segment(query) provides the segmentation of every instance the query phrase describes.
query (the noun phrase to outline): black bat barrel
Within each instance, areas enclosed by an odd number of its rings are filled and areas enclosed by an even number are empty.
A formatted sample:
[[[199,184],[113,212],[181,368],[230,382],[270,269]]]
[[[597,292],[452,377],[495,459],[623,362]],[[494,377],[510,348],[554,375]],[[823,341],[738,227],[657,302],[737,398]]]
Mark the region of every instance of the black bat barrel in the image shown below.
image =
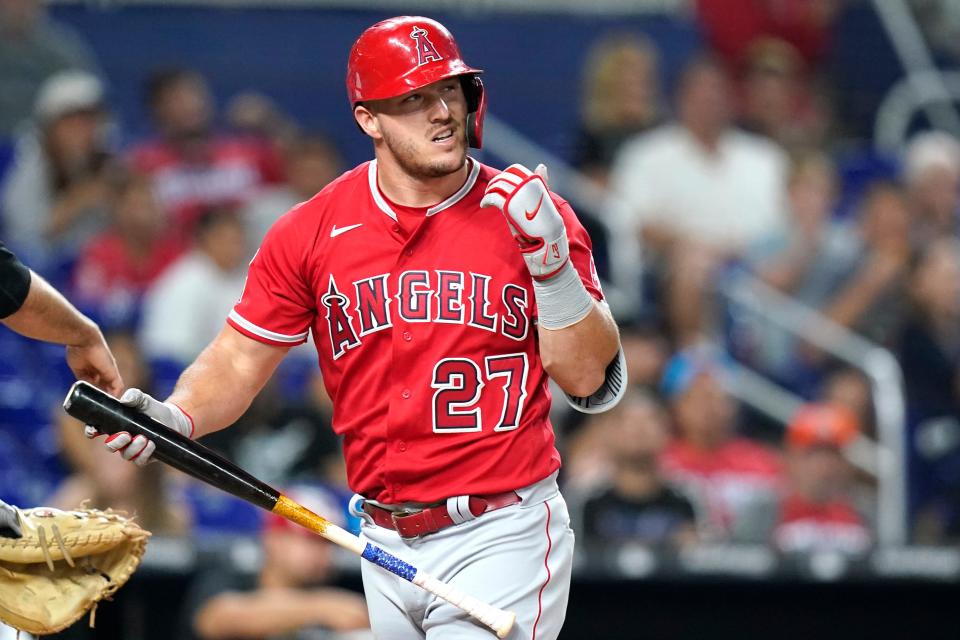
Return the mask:
[[[154,442],[156,447],[152,457],[165,463],[193,477],[267,510],[272,510],[280,496],[279,492],[201,444],[188,438],[129,406],[124,405],[115,398],[84,381],[78,381],[71,388],[64,402],[64,408],[68,414],[98,429],[101,433],[112,434],[127,432],[133,437],[141,435]]]

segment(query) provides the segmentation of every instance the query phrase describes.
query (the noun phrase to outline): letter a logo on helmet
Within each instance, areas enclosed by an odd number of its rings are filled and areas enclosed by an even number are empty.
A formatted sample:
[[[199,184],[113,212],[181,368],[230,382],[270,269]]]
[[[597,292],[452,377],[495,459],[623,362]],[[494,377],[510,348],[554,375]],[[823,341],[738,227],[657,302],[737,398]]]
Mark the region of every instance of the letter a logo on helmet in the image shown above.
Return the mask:
[[[439,61],[443,59],[429,39],[427,31],[419,26],[414,26],[410,36],[416,43],[418,58],[418,66],[421,66],[430,61]]]
[[[484,87],[479,77],[483,71],[466,65],[452,35],[443,25],[431,19],[419,16],[399,16],[375,24],[364,31],[353,45],[348,58],[346,80],[348,97],[352,108],[363,102],[394,98],[442,80],[457,77],[460,81],[467,104],[468,112],[466,128],[470,145],[476,148],[481,147],[483,119],[486,107]]]

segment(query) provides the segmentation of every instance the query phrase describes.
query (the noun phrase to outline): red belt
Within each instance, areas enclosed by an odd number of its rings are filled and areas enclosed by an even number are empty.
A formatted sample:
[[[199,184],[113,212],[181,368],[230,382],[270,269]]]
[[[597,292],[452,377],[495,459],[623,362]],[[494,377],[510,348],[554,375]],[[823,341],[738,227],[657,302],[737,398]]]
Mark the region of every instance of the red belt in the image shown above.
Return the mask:
[[[451,516],[446,503],[416,511],[403,510],[394,512],[365,500],[362,507],[364,512],[369,515],[377,526],[397,531],[403,538],[412,538],[436,532],[457,524]],[[481,496],[470,496],[468,500],[470,513],[475,518],[485,513],[522,502],[520,496],[514,491]]]

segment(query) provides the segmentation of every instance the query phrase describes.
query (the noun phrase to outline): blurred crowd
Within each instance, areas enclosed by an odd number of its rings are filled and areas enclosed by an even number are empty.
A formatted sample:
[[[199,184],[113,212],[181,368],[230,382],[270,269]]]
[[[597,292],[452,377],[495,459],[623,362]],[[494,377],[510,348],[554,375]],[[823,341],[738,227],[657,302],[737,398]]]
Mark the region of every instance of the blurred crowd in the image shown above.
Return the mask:
[[[579,203],[577,209],[593,236],[600,276],[611,276],[616,237],[635,238],[641,252],[630,305],[617,308],[631,387],[615,411],[585,418],[557,404],[554,423],[565,462],[562,481],[573,510],[581,554],[601,554],[632,546],[677,550],[705,543],[767,544],[785,554],[822,550],[858,555],[876,543],[876,477],[852,462],[851,447],[877,437],[873,390],[864,373],[763,319],[734,312],[719,292],[728,280],[747,274],[894,354],[903,369],[907,409],[910,541],[940,545],[960,540],[960,142],[947,133],[925,130],[906,140],[902,155],[869,171],[847,171],[851,142],[836,114],[837,95],[824,66],[840,1],[746,3],[736,12],[724,0],[695,2],[705,44],[668,87],[656,46],[641,33],[611,32],[583,57],[581,122],[571,134],[569,161],[610,195],[608,202]],[[218,332],[244,284],[246,265],[273,221],[344,171],[339,151],[321,132],[304,130],[267,96],[251,88],[217,109],[204,76],[189,67],[144,70],[142,89],[152,135],[128,141],[114,120],[105,79],[79,34],[51,20],[38,0],[0,0],[0,137],[10,141],[0,159],[0,237],[104,327],[126,383],[165,396],[179,373]],[[47,383],[57,366],[48,351],[3,332],[0,346],[0,498],[70,507],[88,499],[94,506],[126,509],[159,536],[255,535],[262,541],[262,567],[253,575],[202,574],[188,597],[194,634],[201,638],[259,637],[281,624],[346,632],[367,625],[354,595],[325,586],[334,569],[323,545],[154,463],[142,471],[84,440],[79,426],[56,409],[68,379]],[[326,514],[341,514],[350,528],[339,443],[329,427],[332,409],[309,346],[294,351],[239,424],[207,442],[267,482],[295,488]],[[731,390],[732,372],[744,365],[800,397],[804,404],[784,426],[738,400]]]

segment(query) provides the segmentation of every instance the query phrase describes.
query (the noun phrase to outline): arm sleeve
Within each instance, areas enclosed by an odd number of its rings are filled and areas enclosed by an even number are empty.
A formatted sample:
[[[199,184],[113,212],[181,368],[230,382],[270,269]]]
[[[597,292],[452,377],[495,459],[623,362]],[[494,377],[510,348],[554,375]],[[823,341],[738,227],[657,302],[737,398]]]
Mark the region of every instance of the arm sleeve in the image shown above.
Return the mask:
[[[299,219],[296,208],[284,216],[271,228],[250,265],[242,296],[229,315],[228,322],[233,328],[251,338],[264,343],[282,346],[292,346],[305,342],[315,314],[315,302],[307,275],[308,242],[312,240],[312,235],[296,225]]]
[[[32,278],[31,273],[10,250],[0,243],[0,318],[5,318],[19,310],[22,306],[28,295]]]

